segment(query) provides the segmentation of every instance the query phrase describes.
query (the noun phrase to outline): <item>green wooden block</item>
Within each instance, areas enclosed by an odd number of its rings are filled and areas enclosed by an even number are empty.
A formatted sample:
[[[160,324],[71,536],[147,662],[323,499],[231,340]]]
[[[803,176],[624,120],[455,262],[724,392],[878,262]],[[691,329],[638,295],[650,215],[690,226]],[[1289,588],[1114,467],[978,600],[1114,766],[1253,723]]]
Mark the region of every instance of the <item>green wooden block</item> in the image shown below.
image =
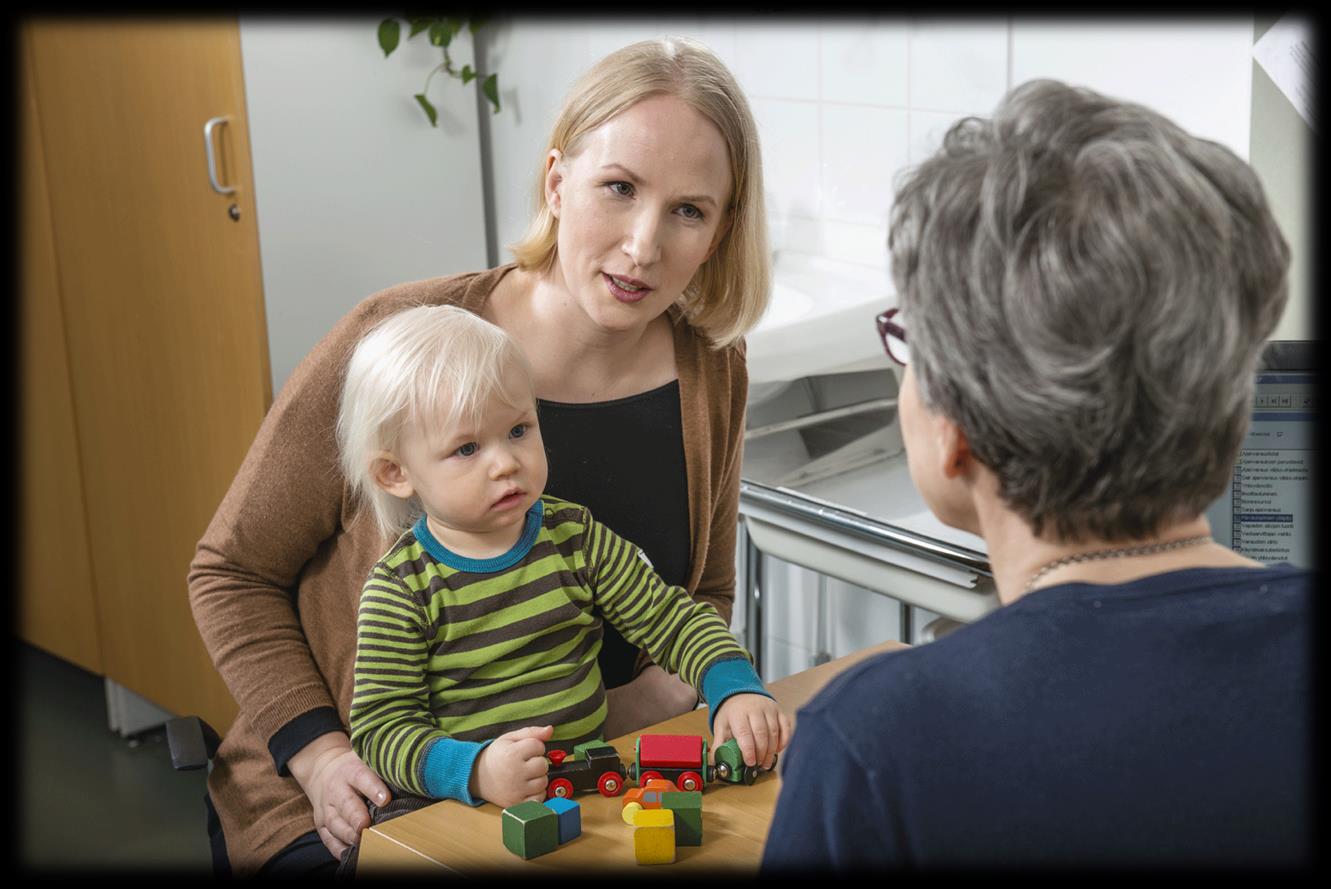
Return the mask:
[[[541,803],[528,800],[503,810],[501,818],[503,844],[508,850],[525,859],[530,859],[554,850],[558,845],[558,817],[555,812]]]
[[[702,846],[702,793],[698,791],[675,791],[662,794],[662,808],[675,811],[675,838],[677,846]]]

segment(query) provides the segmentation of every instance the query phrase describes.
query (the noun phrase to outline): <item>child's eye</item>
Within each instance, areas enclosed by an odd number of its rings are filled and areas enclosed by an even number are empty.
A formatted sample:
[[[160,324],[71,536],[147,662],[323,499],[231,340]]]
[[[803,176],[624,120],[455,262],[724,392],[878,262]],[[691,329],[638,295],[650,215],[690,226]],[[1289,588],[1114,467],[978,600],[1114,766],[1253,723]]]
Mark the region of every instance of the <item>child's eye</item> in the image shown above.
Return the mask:
[[[517,424],[510,431],[510,438],[520,438],[524,437],[528,429],[528,425],[524,423]]]
[[[706,216],[700,209],[693,205],[686,204],[681,206],[680,211],[686,218],[695,221],[701,221]]]
[[[624,181],[609,182],[607,186],[611,191],[620,196],[628,197],[633,195],[633,185]]]
[[[474,455],[478,450],[478,445],[474,442],[468,442],[457,449],[454,453],[458,455],[458,456],[467,457]]]

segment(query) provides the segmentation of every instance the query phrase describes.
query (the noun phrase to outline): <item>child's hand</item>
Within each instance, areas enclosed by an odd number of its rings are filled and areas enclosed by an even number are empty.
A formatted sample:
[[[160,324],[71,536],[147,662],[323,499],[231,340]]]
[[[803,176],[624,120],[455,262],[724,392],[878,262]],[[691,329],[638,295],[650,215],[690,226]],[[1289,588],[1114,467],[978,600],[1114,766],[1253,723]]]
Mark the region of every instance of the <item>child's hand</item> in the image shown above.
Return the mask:
[[[713,723],[714,736],[713,747],[719,746],[733,736],[738,743],[746,765],[751,766],[761,764],[763,768],[772,768],[776,754],[786,747],[792,731],[790,719],[772,699],[762,695],[750,693],[739,693],[726,699],[716,713]]]
[[[481,751],[474,764],[471,791],[473,795],[505,808],[526,800],[541,801],[545,799],[549,763],[545,756],[544,742],[552,736],[554,726],[549,725],[540,727],[529,726],[501,735]]]

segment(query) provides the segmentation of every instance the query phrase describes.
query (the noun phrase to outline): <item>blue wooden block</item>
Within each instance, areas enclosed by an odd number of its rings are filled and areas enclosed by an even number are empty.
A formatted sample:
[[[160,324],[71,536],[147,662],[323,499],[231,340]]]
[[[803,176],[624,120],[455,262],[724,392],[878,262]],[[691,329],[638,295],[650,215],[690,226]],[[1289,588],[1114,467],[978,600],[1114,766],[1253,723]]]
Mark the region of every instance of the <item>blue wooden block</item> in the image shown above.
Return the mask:
[[[555,797],[544,801],[544,805],[549,808],[556,814],[558,821],[558,843],[562,844],[580,835],[581,831],[580,803],[567,798]]]

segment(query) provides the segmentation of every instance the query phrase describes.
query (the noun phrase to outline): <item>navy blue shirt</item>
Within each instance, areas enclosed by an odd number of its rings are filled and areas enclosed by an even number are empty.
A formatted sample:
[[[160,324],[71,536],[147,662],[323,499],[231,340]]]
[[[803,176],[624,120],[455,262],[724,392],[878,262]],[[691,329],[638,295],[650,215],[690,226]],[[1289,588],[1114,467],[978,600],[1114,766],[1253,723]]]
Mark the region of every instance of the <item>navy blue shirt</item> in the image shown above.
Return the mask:
[[[763,857],[762,870],[1008,865],[1295,864],[1305,861],[1310,847],[1310,572],[1282,565],[1264,568],[1198,568],[1165,573],[1119,585],[1075,583],[1040,589],[933,643],[872,658],[837,677],[797,714],[796,732],[783,759],[782,788]]]

